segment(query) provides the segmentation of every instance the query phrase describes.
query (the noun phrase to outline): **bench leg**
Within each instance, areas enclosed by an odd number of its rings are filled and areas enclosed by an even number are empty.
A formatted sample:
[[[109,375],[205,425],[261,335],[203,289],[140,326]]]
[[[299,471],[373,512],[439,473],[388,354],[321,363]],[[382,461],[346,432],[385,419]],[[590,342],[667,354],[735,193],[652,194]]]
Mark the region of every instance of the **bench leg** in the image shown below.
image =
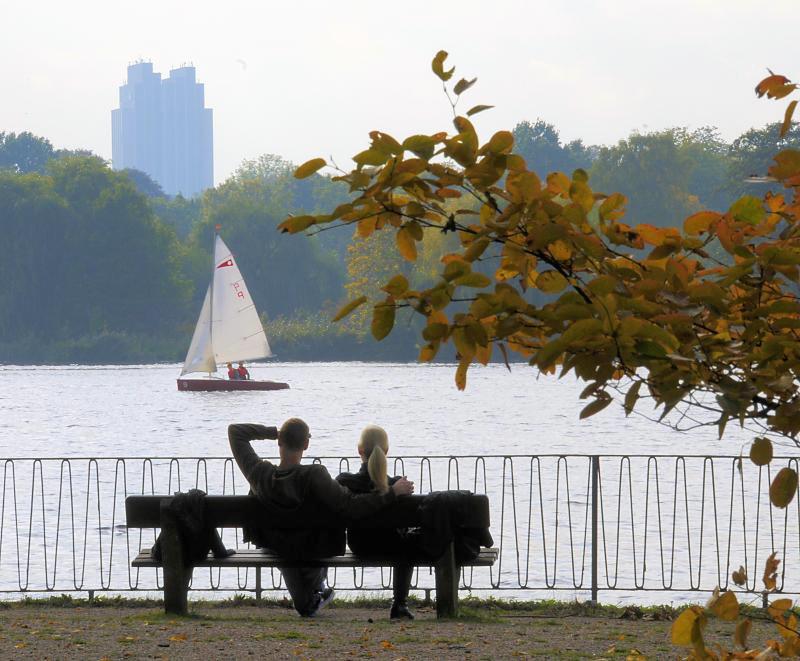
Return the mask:
[[[454,546],[451,541],[443,555],[437,562],[435,566],[436,602],[437,618],[452,618],[458,616],[458,591],[459,569],[455,560]]]
[[[175,517],[165,502],[161,504],[161,524],[162,530],[161,539],[162,563],[164,575],[164,606],[166,614],[183,615],[188,614],[188,585],[191,578],[192,568],[184,566],[184,557],[182,545]]]

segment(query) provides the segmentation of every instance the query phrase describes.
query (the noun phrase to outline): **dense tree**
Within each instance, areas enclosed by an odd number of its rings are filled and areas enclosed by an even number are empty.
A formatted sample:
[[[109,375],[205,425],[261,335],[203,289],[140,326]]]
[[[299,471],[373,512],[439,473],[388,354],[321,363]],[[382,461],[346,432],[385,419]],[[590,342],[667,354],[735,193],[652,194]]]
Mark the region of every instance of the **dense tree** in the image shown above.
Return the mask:
[[[760,129],[751,129],[740,136],[731,144],[728,162],[729,171],[728,186],[732,194],[740,195],[745,193],[763,195],[769,191],[780,191],[781,187],[774,182],[755,183],[746,181],[751,177],[762,178],[766,175],[776,153],[786,149],[800,149],[800,125],[794,124],[790,126],[785,134],[781,133],[781,123],[771,123]]]
[[[154,180],[146,173],[140,170],[131,168],[126,168],[121,171],[128,176],[138,191],[147,197],[152,198],[164,198],[166,195],[159,183]]]
[[[181,194],[172,198],[166,197],[153,197],[149,198],[150,205],[156,216],[166,225],[172,228],[182,241],[188,238],[193,228],[200,220],[202,213],[202,197],[184,198]]]
[[[632,222],[645,223],[661,227],[677,227],[686,215],[700,208],[699,198],[690,192],[691,173],[694,163],[690,155],[681,149],[679,138],[674,130],[645,134],[634,134],[612,147],[602,147],[590,171],[593,184],[602,190],[618,191],[630,199],[627,215]]]
[[[151,215],[144,197],[138,193],[125,175],[111,171],[102,160],[92,157],[72,157],[49,161],[48,176],[3,174],[0,180],[0,222],[9,250],[0,267],[0,279],[3,283],[0,298],[0,340],[7,342],[26,336],[54,340],[113,330],[134,333],[170,332],[186,312],[189,286],[178,277],[175,236]]]
[[[580,139],[564,144],[562,144],[558,130],[553,125],[538,119],[533,123],[526,121],[520,122],[513,131],[517,153],[524,157],[530,168],[542,177],[553,171],[570,172],[578,168],[588,169],[596,156],[599,148],[595,147],[586,147]]]
[[[43,173],[47,162],[53,157],[55,152],[50,141],[26,131],[18,134],[14,133],[0,132],[0,168],[18,173]]]
[[[342,262],[322,249],[318,241],[282,241],[275,230],[279,222],[292,207],[292,193],[283,176],[275,177],[273,170],[247,164],[229,180],[204,195],[201,221],[192,233],[191,273],[200,293],[204,292],[209,276],[208,263],[214,227],[221,224],[221,234],[236,255],[258,309],[272,316],[290,314],[299,310],[311,310],[339,299],[344,276]]]

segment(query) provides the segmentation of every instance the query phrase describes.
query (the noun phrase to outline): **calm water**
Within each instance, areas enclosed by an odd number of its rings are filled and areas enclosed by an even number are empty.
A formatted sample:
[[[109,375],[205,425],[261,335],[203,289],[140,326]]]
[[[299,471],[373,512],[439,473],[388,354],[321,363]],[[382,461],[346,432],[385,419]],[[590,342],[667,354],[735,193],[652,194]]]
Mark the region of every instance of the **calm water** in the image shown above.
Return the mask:
[[[179,365],[76,367],[0,368],[0,456],[218,456],[228,454],[226,427],[230,422],[258,422],[278,425],[289,416],[302,416],[312,428],[312,453],[327,455],[352,455],[361,426],[368,423],[380,424],[389,432],[392,452],[406,454],[493,454],[590,453],[737,454],[752,436],[732,426],[725,441],[717,441],[714,428],[679,434],[635,414],[627,418],[617,404],[583,422],[577,416],[586,403],[577,397],[584,386],[575,380],[540,376],[524,365],[512,366],[511,372],[498,365],[470,369],[467,391],[459,393],[453,382],[454,366],[359,363],[278,363],[250,368],[254,377],[289,382],[291,390],[268,392],[216,393],[178,393],[175,382]]]
[[[393,472],[409,474],[422,492],[461,486],[490,496],[494,542],[503,550],[497,567],[474,571],[474,589],[503,590],[504,596],[586,598],[591,562],[589,463],[586,457],[560,458],[556,455],[672,455],[658,459],[609,457],[601,461],[598,561],[600,587],[619,590],[600,594],[603,601],[666,602],[698,599],[697,591],[725,585],[732,569],[745,564],[754,590],[769,551],[779,549],[787,592],[800,592],[800,509],[795,501],[788,512],[772,510],[768,504],[769,475],[745,461],[740,470],[734,459],[678,458],[674,455],[737,455],[748,447],[752,434],[732,426],[724,442],[717,440],[715,427],[680,434],[635,414],[627,418],[618,404],[585,421],[579,421],[581,385],[572,378],[539,377],[527,366],[472,368],[466,393],[453,384],[454,366],[339,363],[279,363],[250,367],[254,377],[290,382],[290,391],[192,394],[176,390],[177,365],[74,367],[0,367],[0,459],[4,459],[0,498],[0,592],[18,596],[20,592],[153,589],[157,579],[154,570],[130,571],[130,558],[153,541],[152,530],[141,536],[124,528],[124,495],[135,493],[168,493],[197,486],[213,493],[242,493],[246,486],[231,461],[225,429],[230,422],[278,424],[291,415],[305,418],[313,431],[309,455],[322,457],[332,474],[345,467],[337,457],[350,457],[355,468],[356,442],[362,425],[375,422],[389,430],[392,454],[407,457]],[[196,572],[193,589],[252,589],[254,577],[225,573]],[[368,572],[365,587],[387,585],[388,576]],[[276,456],[275,442],[259,443],[262,455]],[[39,461],[35,458],[72,457],[72,461]],[[419,586],[431,585],[433,577],[421,574]],[[225,531],[227,543],[234,545],[233,531]],[[793,448],[783,447],[780,454],[794,455]],[[354,586],[352,572],[342,580]],[[455,462],[450,455],[470,455]]]

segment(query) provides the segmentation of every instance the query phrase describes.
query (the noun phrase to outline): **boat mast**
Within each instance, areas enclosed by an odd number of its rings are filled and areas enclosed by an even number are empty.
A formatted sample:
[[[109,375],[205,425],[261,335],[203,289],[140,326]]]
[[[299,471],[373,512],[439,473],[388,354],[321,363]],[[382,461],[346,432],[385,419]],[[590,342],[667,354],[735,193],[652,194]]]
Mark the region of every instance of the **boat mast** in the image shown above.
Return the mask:
[[[210,286],[210,303],[209,326],[209,339],[215,366],[216,366],[216,361],[213,342],[213,329],[214,307],[214,284],[216,272],[216,239],[221,228],[221,224],[216,224],[214,232],[214,238],[212,248],[212,274]],[[209,377],[211,377],[211,372],[209,372]]]

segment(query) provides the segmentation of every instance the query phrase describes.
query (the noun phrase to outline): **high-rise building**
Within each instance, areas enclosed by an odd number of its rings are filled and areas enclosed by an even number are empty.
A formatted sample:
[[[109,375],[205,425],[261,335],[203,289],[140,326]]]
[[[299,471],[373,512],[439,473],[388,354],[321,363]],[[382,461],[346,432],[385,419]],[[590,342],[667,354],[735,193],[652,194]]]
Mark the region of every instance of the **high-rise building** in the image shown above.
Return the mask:
[[[213,126],[212,109],[205,108],[203,84],[196,82],[195,67],[184,66],[171,70],[168,78],[162,79],[160,74],[154,72],[152,63],[141,62],[128,66],[128,82],[119,88],[120,108],[112,110],[112,160],[114,169],[134,168],[145,172],[158,182],[166,194],[192,197],[213,185]]]

